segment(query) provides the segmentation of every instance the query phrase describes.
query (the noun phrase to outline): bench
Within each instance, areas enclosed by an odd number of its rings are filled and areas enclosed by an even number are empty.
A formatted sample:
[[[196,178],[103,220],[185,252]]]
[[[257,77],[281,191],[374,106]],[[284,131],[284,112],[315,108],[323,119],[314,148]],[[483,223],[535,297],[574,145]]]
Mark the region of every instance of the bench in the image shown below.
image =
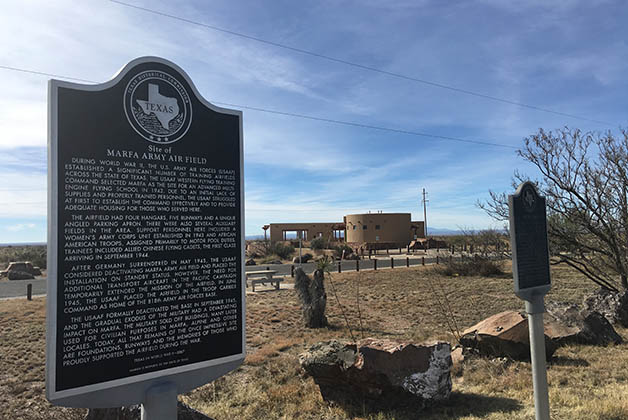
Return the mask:
[[[279,290],[282,278],[272,276],[278,272],[275,270],[261,270],[259,271],[252,271],[246,272],[246,286],[248,287],[249,279],[251,283],[252,291],[255,292],[255,285],[260,283],[265,285],[267,282],[275,285],[275,289]]]

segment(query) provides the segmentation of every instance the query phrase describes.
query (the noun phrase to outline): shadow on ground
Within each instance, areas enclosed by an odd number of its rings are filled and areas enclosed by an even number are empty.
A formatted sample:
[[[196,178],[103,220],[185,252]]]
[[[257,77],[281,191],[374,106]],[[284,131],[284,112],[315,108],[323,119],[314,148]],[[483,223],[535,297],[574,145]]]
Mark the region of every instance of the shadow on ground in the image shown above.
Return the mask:
[[[449,399],[429,408],[422,409],[417,406],[409,406],[402,409],[386,410],[369,409],[365,406],[358,408],[354,406],[343,406],[342,408],[349,414],[353,416],[364,416],[372,414],[380,413],[398,420],[413,420],[417,418],[417,412],[420,412],[420,418],[429,419],[456,419],[469,416],[483,417],[494,412],[507,413],[516,411],[522,408],[522,404],[517,400],[509,398],[468,393],[452,392]]]
[[[567,366],[586,367],[590,366],[589,362],[583,359],[579,358],[573,358],[562,356],[555,356],[548,361],[548,365]]]

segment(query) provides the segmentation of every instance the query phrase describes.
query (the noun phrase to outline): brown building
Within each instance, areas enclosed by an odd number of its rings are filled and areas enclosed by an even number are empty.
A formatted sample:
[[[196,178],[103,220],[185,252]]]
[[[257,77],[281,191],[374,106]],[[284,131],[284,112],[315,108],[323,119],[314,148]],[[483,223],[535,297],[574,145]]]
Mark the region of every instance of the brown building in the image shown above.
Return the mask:
[[[330,241],[343,241],[345,236],[345,228],[343,223],[279,223],[264,226],[264,230],[270,229],[270,242],[284,241],[293,238],[301,239],[305,241],[309,241],[318,237],[322,237]]]
[[[424,221],[412,222],[410,213],[367,213],[365,214],[354,214],[344,216],[343,223],[288,223],[272,224],[264,226],[264,230],[270,229],[270,241],[275,242],[294,237],[309,241],[319,236],[331,241],[345,241],[351,245],[361,246],[366,244],[367,248],[374,249],[390,247],[405,247],[414,239],[424,237]]]

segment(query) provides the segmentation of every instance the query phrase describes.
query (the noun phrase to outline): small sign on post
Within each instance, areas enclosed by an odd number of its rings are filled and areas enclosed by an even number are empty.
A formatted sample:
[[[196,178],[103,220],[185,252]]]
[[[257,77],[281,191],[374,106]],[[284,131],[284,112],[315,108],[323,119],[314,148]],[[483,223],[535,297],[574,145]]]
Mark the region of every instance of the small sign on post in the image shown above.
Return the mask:
[[[536,420],[549,420],[549,406],[543,318],[544,309],[544,297],[551,288],[551,283],[549,265],[549,252],[547,235],[546,208],[545,198],[539,195],[534,185],[530,182],[525,182],[518,187],[514,195],[509,196],[510,235],[512,250],[512,262],[515,294],[525,301],[525,305],[528,318],[535,404]]]
[[[130,62],[110,81],[92,86],[53,80],[49,83],[48,263],[48,293],[46,397],[54,404],[84,408],[121,406],[141,403],[144,420],[174,418],[178,395],[221,376],[239,366],[245,358],[245,306],[242,112],[213,106],[201,96],[186,73],[175,64],[157,57],[142,57]]]

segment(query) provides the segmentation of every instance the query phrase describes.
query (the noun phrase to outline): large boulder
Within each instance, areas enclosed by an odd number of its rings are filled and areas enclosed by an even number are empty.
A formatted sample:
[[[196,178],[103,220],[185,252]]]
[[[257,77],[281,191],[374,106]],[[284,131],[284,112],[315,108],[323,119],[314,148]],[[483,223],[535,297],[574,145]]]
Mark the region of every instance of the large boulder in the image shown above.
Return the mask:
[[[299,360],[305,371],[311,375],[318,386],[324,400],[349,405],[381,409],[409,406],[425,407],[436,401],[447,399],[451,392],[451,381],[450,374],[452,363],[450,354],[451,346],[443,341],[432,345],[418,345],[410,343],[375,339],[366,339],[354,344],[344,344],[334,340],[313,345],[305,352],[299,356]]]
[[[528,323],[527,317],[521,313],[516,311],[505,311],[492,316],[467,329],[463,332],[460,340],[460,344],[466,347],[470,347],[478,350],[481,354],[496,357],[507,357],[518,360],[530,360],[530,353]],[[545,338],[546,355],[547,359],[551,358],[558,346],[546,333]]]
[[[296,256],[294,257],[292,261],[293,264],[303,263],[307,263],[308,261],[312,260],[313,256],[313,255],[309,253],[306,253],[301,256],[302,257]]]
[[[589,312],[586,310],[580,310],[577,305],[552,302],[548,302],[546,306],[546,313],[544,319],[545,329],[545,333],[559,346],[570,343],[575,343],[597,345],[619,344],[623,342],[622,338],[617,333],[611,324],[604,316],[597,312]]]
[[[10,280],[23,280],[34,279],[35,276],[39,276],[42,274],[39,267],[34,267],[31,262],[26,261],[24,262],[10,262],[7,268],[1,272],[1,277],[5,276]]]
[[[254,241],[256,242],[251,242],[246,245],[245,256],[251,258],[260,258],[268,253],[268,249],[270,245],[268,242],[260,241]]]
[[[141,408],[138,404],[132,406],[115,408],[95,409],[89,409],[84,419],[85,420],[140,420],[141,414]],[[212,420],[211,418],[196,410],[190,407],[186,404],[178,400],[177,407],[177,420]]]
[[[312,278],[306,275],[300,267],[295,270],[295,283],[294,288],[296,291],[300,302],[302,306],[302,314],[306,327],[311,328],[320,328],[328,325],[327,319],[325,315],[326,305],[326,294],[324,286],[324,273],[320,270],[315,271]]]
[[[7,273],[8,280],[25,280],[34,279],[34,277],[31,273],[24,271],[12,270],[7,272]]]
[[[601,287],[596,293],[585,298],[583,303],[584,309],[588,312],[597,312],[603,315],[610,323],[615,324],[617,323],[624,327],[628,327],[628,290],[624,290],[620,292],[615,292]]]

